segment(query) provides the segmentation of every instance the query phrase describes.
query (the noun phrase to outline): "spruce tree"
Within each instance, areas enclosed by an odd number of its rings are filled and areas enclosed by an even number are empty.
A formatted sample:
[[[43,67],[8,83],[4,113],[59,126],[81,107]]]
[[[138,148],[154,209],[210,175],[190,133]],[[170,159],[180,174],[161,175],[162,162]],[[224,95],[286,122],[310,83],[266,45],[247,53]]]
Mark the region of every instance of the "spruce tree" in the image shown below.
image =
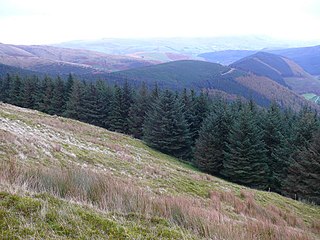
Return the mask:
[[[38,78],[35,76],[31,77],[27,77],[26,79],[24,79],[22,86],[23,86],[22,90],[21,95],[22,106],[26,108],[35,108],[37,103],[37,99],[39,88],[38,84],[39,82]]]
[[[75,119],[80,120],[80,119],[82,115],[82,104],[84,91],[84,87],[85,87],[83,83],[77,80],[75,80],[72,86],[70,96],[68,101],[66,104],[66,110],[63,115],[67,117]]]
[[[41,85],[41,93],[42,93],[40,97],[39,110],[44,112],[46,113],[53,114],[54,110],[52,108],[52,104],[53,94],[54,84],[51,78],[47,76],[46,76],[43,81]]]
[[[227,144],[226,143],[225,157],[223,163],[223,169],[222,174],[229,180],[255,188],[263,189],[267,189],[268,177],[269,173],[268,169],[265,145],[262,138],[263,136],[262,131],[258,126],[256,117],[247,104],[241,111],[238,118],[234,122],[231,128]]]
[[[199,96],[196,97],[194,105],[194,115],[193,123],[191,127],[191,131],[193,139],[194,140],[198,138],[200,129],[203,121],[207,116],[209,111],[209,100],[208,96],[205,92],[201,92]]]
[[[111,102],[111,110],[108,121],[110,126],[110,130],[123,133],[126,120],[126,119],[123,118],[122,108],[123,109],[122,105],[123,103],[123,95],[121,87],[115,86],[113,96]]]
[[[264,135],[263,139],[266,145],[266,154],[268,159],[269,173],[269,187],[272,191],[281,192],[282,180],[286,178],[287,167],[288,167],[290,160],[291,150],[288,139],[285,139],[283,125],[284,127],[283,118],[279,107],[274,101],[268,109],[267,113],[264,117],[265,119],[263,123]]]
[[[136,138],[142,138],[143,134],[143,126],[145,119],[146,113],[149,108],[150,97],[149,97],[147,88],[145,84],[146,83],[143,83],[139,91],[134,97],[133,103],[132,103],[129,114],[129,118],[130,134],[131,134]]]
[[[8,103],[19,106],[22,106],[22,82],[20,76],[16,75],[16,77],[15,75],[10,83],[9,88],[9,90]]]
[[[187,122],[185,119],[183,112],[183,106],[181,102],[175,96],[172,92],[167,90],[162,93],[156,101],[152,103],[150,110],[147,114],[143,129],[144,136],[143,138],[148,145],[152,147],[161,151],[186,160],[190,158],[191,147],[190,140],[190,136]]]
[[[320,205],[320,129],[314,135],[311,142],[310,146],[305,147],[297,152],[293,158],[294,160],[291,166],[289,167],[287,179],[285,181],[285,187],[284,192],[286,195],[296,199],[306,200]]]
[[[81,115],[79,116],[80,120],[94,125],[98,125],[100,118],[98,106],[98,93],[96,88],[94,84],[90,83],[84,87],[81,102],[82,102],[80,111]]]
[[[216,175],[219,174],[222,169],[225,156],[226,144],[227,139],[229,135],[230,129],[232,122],[232,118],[229,111],[227,104],[221,101],[219,101],[214,105],[214,109],[208,117],[204,121],[200,131],[198,140],[196,141],[195,156],[195,161],[200,170]]]
[[[5,77],[1,79],[0,92],[0,101],[4,102],[8,102],[10,101],[9,96],[9,90],[12,79],[12,76],[10,74],[6,74],[6,76]]]
[[[126,81],[123,87],[122,92],[120,108],[121,108],[121,113],[123,121],[122,132],[126,134],[127,134],[130,132],[129,119],[129,114],[131,106],[133,102],[133,91],[131,87],[128,83],[127,81]]]
[[[106,85],[105,81],[99,80],[98,80],[95,85],[96,86],[97,96],[97,107],[96,105],[98,116],[99,114],[98,119],[97,125],[101,127],[108,128],[110,127],[109,118],[110,113],[111,111],[112,91],[110,87]]]
[[[59,76],[54,82],[53,87],[52,94],[51,107],[52,111],[51,109],[52,114],[63,115],[61,114],[65,111],[66,99],[66,94],[64,82]]]

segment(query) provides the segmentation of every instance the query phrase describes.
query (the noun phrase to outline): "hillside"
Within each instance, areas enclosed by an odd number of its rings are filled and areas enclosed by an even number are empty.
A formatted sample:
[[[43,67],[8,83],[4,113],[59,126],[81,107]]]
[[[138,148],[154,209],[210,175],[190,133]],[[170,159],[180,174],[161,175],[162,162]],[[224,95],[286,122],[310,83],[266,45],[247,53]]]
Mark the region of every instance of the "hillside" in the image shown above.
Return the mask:
[[[272,51],[273,53],[278,54],[293,60],[294,61],[298,64],[306,71],[310,74],[313,75],[320,75],[320,45],[316,46],[309,47],[293,48],[276,50]]]
[[[297,93],[300,94],[312,92],[316,94],[320,92],[320,81],[312,76],[306,72],[297,64],[293,61],[287,58],[277,55],[269,53],[261,52],[257,53],[249,56],[239,60],[232,64],[231,65],[232,67],[255,74],[259,76],[265,76],[286,87],[288,87]]]
[[[127,56],[116,56],[92,51],[75,49],[61,48],[49,46],[36,46],[0,44],[0,63],[8,65],[45,73],[50,74],[65,74],[74,73],[79,75],[84,74],[100,72],[107,72],[121,70],[138,67],[145,66],[152,64],[151,62]]]
[[[200,57],[207,61],[224,65],[229,65],[243,58],[253,54],[257,52],[258,51],[248,50],[223,50],[225,51],[220,51],[203,53],[198,55],[198,57]]]
[[[0,117],[1,160],[0,169],[0,214],[1,238],[14,238],[19,237],[40,239],[44,237],[76,239],[88,237],[98,239],[106,238],[115,239],[192,239],[277,239],[315,239],[320,237],[320,208],[282,197],[278,194],[248,189],[196,171],[173,158],[155,151],[147,147],[139,140],[76,121],[47,115],[38,112],[20,108],[5,104],[0,104]]]
[[[6,65],[0,63],[0,77],[5,77],[7,74],[16,75],[16,74],[22,76],[40,75],[42,75],[38,72],[27,70],[20,68],[15,67]]]
[[[246,73],[244,71],[214,63],[205,62],[203,61],[185,60],[160,64],[139,68],[105,74],[98,74],[89,78],[98,78],[105,79],[111,83],[122,83],[127,81],[133,84],[138,84],[144,81],[152,88],[156,82],[160,87],[181,91],[183,88],[199,90],[206,90],[213,94],[218,93],[234,100],[236,96],[248,99],[252,99],[257,102],[260,106],[268,106],[274,100],[285,99],[287,100],[277,102],[282,106],[298,106],[301,102],[303,106],[308,102],[295,94],[286,87],[280,85],[268,84],[258,87],[252,87],[256,84],[257,79],[254,75]],[[245,84],[237,79],[247,76]],[[272,96],[266,92],[274,92]],[[283,105],[282,102],[285,102],[289,105]]]
[[[198,55],[202,53],[227,50],[232,49],[236,49],[258,50],[266,48],[283,48],[307,46],[315,43],[297,41],[299,42],[288,42],[264,36],[225,36],[223,37],[210,37],[194,38],[190,37],[170,38],[146,38],[142,39],[108,38],[93,40],[82,40],[66,42],[54,45],[60,47],[64,47],[76,49],[84,49],[107,53],[108,54],[116,54],[140,57],[140,58],[161,61],[166,59],[170,61],[173,60],[178,60],[198,59]]]

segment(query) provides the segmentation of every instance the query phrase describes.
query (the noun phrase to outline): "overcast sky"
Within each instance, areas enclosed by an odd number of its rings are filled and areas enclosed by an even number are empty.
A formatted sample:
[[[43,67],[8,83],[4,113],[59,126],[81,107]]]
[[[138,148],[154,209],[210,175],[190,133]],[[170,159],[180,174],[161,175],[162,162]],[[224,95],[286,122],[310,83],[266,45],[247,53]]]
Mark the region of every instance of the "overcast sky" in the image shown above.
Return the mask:
[[[266,35],[275,38],[298,40],[311,40],[320,39],[320,0],[88,0],[0,0],[0,42],[18,44],[47,44],[79,39],[124,38],[167,37],[206,37],[228,35]]]

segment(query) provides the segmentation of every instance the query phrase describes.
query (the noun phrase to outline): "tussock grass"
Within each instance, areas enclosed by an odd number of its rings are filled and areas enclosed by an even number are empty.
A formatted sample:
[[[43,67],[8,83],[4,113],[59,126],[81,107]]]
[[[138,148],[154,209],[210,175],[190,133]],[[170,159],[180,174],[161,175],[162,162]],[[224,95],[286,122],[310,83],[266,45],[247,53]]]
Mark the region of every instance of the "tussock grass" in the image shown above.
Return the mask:
[[[16,209],[17,202],[13,200],[12,205],[0,206],[0,212],[14,212],[5,221],[13,236],[24,236],[25,239],[44,238],[42,228],[47,229],[49,238],[85,238],[85,232],[100,232],[90,238],[104,238],[108,231],[103,231],[97,226],[78,219],[83,211],[91,217],[113,222],[109,229],[123,228],[127,239],[258,239],[316,239],[320,237],[320,208],[285,198],[277,194],[253,190],[201,173],[171,157],[148,148],[141,141],[73,120],[49,116],[41,113],[0,103],[0,190],[9,194],[6,198],[18,198],[22,201],[29,199],[37,199],[37,195],[43,195],[52,200],[40,200],[40,208],[27,207],[31,214],[26,217],[23,210]],[[53,224],[61,227],[56,229],[49,223],[43,227],[40,223],[45,215],[52,207],[56,213],[62,213],[62,218],[54,218]],[[74,218],[81,224],[88,224],[88,228],[83,227],[83,234],[67,235],[79,226],[66,224]],[[31,226],[32,232],[23,235],[19,229],[23,229],[25,225]],[[40,221],[38,225],[33,223],[36,219]],[[49,204],[52,202],[59,202],[59,204]]]
[[[205,200],[188,196],[174,196],[156,195],[145,191],[132,183],[110,175],[106,173],[99,172],[75,166],[71,168],[49,168],[41,166],[34,168],[22,167],[14,160],[3,162],[0,167],[1,179],[2,184],[6,184],[14,189],[24,189],[31,192],[45,193],[86,206],[90,206],[100,211],[120,214],[127,216],[134,213],[147,219],[163,219],[172,225],[188,230],[200,238],[233,239],[313,239],[312,235],[307,230],[313,231],[317,226],[315,221],[313,228],[308,229],[298,217],[293,212],[285,212],[273,206],[262,207],[255,202],[253,193],[242,190],[239,197],[230,192],[211,192],[209,198]],[[223,205],[232,207],[232,211],[242,217],[235,222],[223,208]]]

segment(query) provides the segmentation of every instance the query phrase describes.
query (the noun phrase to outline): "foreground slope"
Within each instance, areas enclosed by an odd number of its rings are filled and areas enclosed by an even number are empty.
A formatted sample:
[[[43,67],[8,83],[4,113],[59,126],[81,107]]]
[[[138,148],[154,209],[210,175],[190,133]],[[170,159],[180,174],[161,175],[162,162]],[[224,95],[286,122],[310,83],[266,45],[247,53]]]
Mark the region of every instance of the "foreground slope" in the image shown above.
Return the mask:
[[[282,197],[277,194],[249,189],[199,172],[173,158],[148,148],[144,143],[133,138],[79,122],[5,104],[0,104],[0,229],[0,238],[25,238],[40,239],[45,237],[77,239],[81,238],[138,239],[292,239],[316,239],[320,237],[320,208]]]

